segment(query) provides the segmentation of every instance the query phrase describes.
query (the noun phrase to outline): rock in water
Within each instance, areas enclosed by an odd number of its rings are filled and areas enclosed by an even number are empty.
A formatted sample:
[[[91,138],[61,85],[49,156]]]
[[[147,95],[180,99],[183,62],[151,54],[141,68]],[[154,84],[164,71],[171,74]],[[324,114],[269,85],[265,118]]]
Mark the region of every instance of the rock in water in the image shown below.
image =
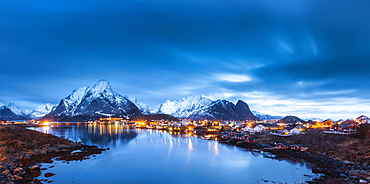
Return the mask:
[[[45,172],[44,177],[50,177],[55,175],[56,174],[52,173],[48,172],[50,173],[46,173]]]

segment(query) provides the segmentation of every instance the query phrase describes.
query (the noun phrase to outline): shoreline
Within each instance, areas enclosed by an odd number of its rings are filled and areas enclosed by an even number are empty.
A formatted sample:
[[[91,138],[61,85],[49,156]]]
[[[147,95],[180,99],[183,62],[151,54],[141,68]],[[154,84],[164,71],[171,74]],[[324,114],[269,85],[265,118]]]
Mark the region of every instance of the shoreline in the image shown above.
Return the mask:
[[[298,137],[279,137],[267,134],[268,138],[263,136],[252,136],[256,143],[250,143],[242,142],[242,143],[235,141],[220,141],[220,143],[228,144],[233,145],[240,148],[249,149],[252,151],[256,151],[261,153],[268,152],[274,156],[267,158],[278,159],[283,159],[288,160],[301,159],[309,163],[313,164],[312,173],[320,173],[324,176],[307,183],[333,183],[337,184],[348,183],[353,183],[355,184],[363,182],[364,183],[370,183],[370,159],[366,159],[367,157],[364,159],[358,157],[351,158],[358,161],[352,161],[342,160],[337,158],[339,153],[335,152],[319,151],[315,149],[308,149],[307,151],[281,150],[263,149],[261,144],[273,145],[272,139],[278,142],[288,142],[292,144],[293,142],[304,145],[299,139]],[[331,144],[336,144],[335,142],[331,142]]]
[[[8,125],[6,126],[0,126],[0,184],[12,182],[15,183],[26,183],[32,181],[35,183],[48,182],[48,180],[40,180],[33,179],[41,174],[41,169],[39,163],[51,163],[53,159],[65,161],[80,160],[90,159],[89,157],[100,153],[105,150],[97,147],[84,145],[48,134],[27,129],[23,126],[19,125]],[[310,149],[304,152],[289,150],[274,150],[268,151],[276,157],[271,159],[286,159],[288,160],[301,159],[305,162],[313,164],[312,173],[322,173],[323,176],[307,183],[334,183],[338,184],[345,183],[360,183],[360,178],[364,181],[370,182],[370,163],[365,161],[361,162],[352,162],[335,158],[335,153],[319,151],[314,149]],[[300,142],[301,136],[293,137],[278,137],[271,135],[253,135],[255,141],[262,144],[271,144],[272,140],[280,142],[284,142],[305,144]],[[262,151],[260,144],[252,143],[238,143],[234,141],[227,143],[242,148],[248,148],[255,151]],[[26,139],[20,140],[14,138],[24,137],[25,135]],[[15,141],[6,142],[13,138]],[[54,173],[44,173],[49,175]],[[14,134],[8,136],[5,134]]]
[[[53,135],[26,129],[27,128],[17,125],[7,125],[5,126],[0,126],[0,184],[11,183],[41,183],[36,177],[40,176],[42,168],[41,169],[39,163],[53,163],[52,159],[67,161],[89,159],[91,156],[102,153],[105,149],[101,149],[96,146],[91,146],[79,144]],[[45,173],[45,177],[55,175],[52,173]],[[43,180],[44,182],[48,182],[47,180]]]

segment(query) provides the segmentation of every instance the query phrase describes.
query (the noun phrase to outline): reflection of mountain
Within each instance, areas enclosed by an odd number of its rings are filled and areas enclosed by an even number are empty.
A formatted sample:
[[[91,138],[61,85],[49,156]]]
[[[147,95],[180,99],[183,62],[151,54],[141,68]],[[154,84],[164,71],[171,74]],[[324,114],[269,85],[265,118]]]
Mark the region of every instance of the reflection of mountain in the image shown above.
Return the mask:
[[[95,145],[99,147],[104,148],[114,147],[118,144],[127,144],[131,140],[135,138],[138,134],[133,130],[128,129],[128,127],[124,125],[79,125],[70,127],[70,126],[63,125],[59,124],[57,128],[53,128],[53,134],[77,142],[81,142],[88,145]]]

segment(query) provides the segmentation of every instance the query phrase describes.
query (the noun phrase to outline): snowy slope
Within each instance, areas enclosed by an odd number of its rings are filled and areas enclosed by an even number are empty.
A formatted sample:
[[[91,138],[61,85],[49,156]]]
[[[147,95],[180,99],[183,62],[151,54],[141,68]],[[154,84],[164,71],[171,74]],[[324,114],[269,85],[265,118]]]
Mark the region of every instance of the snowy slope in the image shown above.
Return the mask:
[[[284,117],[276,115],[271,115],[263,113],[261,113],[257,111],[252,111],[254,115],[260,119],[261,120],[270,120],[277,119],[281,119]]]
[[[51,112],[54,106],[55,105],[52,105],[48,103],[43,105],[38,106],[35,110],[31,111],[31,113],[29,113],[29,116],[32,118],[40,118]]]
[[[250,110],[247,104],[239,99],[237,105],[233,104],[233,103],[226,100],[220,100],[212,101],[208,96],[202,95],[198,96],[194,96],[183,98],[179,100],[171,101],[167,100],[165,103],[161,104],[157,113],[169,114],[178,118],[186,118],[196,120],[206,119],[210,120],[214,119],[223,120],[253,120],[257,119]]]
[[[0,119],[5,120],[24,120],[29,119],[27,112],[20,109],[13,103],[9,103],[8,105],[3,105],[1,102],[2,106],[0,108]]]
[[[212,102],[212,101],[208,96],[204,95],[201,95],[197,96],[193,96],[182,98],[179,100],[172,101],[168,100],[165,103],[161,104],[157,112],[158,113],[168,114],[179,118],[186,118],[190,116],[192,114],[196,112],[199,113],[203,113],[202,109],[209,107]]]
[[[22,110],[13,103],[9,103],[9,104],[4,107],[7,107],[8,108],[17,115],[19,115],[23,116],[27,114],[26,112]]]
[[[49,104],[42,105],[38,107],[34,110],[30,111],[31,110],[22,110],[13,103],[9,103],[11,104],[1,106],[0,109],[0,119],[15,120],[23,120],[35,118],[40,118],[44,116],[50,112],[52,110],[53,106]]]
[[[59,120],[87,120],[110,116],[115,117],[130,117],[137,116],[142,114],[137,106],[126,97],[114,92],[107,80],[101,80],[92,87],[82,87],[78,89],[73,91],[70,95],[60,101],[60,103],[45,117],[50,119]]]
[[[149,108],[150,107],[146,104],[138,100],[134,97],[127,95],[126,96],[127,100],[128,99],[137,106],[142,113],[144,115],[148,115],[152,114],[153,110]]]

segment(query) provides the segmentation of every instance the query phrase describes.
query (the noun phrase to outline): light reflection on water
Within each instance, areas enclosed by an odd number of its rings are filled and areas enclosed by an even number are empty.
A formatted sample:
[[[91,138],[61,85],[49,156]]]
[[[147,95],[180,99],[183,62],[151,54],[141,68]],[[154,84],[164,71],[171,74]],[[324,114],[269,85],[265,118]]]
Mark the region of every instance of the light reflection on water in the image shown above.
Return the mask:
[[[110,149],[92,159],[81,161],[72,162],[68,164],[57,161],[53,163],[54,167],[46,170],[57,174],[47,179],[55,181],[52,183],[175,183],[264,183],[262,179],[270,182],[295,183],[302,183],[308,179],[305,175],[313,175],[306,163],[292,159],[291,162],[268,159],[258,153],[245,151],[236,147],[218,143],[217,141],[200,139],[187,134],[181,135],[176,132],[168,133],[164,131],[133,129],[125,125],[63,124],[57,124],[53,127],[37,127],[32,129],[51,134],[74,141]]]

